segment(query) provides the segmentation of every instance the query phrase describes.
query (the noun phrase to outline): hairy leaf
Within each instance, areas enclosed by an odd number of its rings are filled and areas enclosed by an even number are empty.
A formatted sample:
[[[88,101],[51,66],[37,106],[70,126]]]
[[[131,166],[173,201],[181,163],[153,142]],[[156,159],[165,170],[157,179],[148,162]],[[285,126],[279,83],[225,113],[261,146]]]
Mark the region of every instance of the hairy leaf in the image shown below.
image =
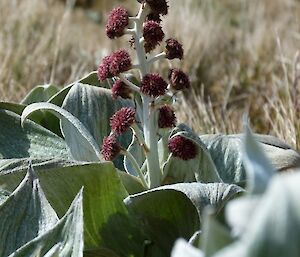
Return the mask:
[[[100,248],[108,249],[112,249],[121,256],[130,256],[131,253],[135,256],[141,256],[143,251],[143,243],[145,238],[129,215],[123,200],[128,195],[120,179],[119,174],[111,162],[105,163],[92,163],[67,165],[66,167],[61,167],[60,165],[56,168],[52,166],[42,165],[37,164],[35,167],[36,173],[47,198],[57,213],[60,217],[65,213],[76,194],[83,185],[84,189],[83,203],[84,211],[84,223],[85,245],[85,250],[92,250]],[[0,174],[0,187],[9,190],[13,190],[18,184],[24,174],[24,168],[19,169],[14,168],[13,171],[3,170]],[[130,181],[127,183],[136,183]],[[126,178],[128,181],[131,177]]]
[[[125,203],[132,212],[140,219],[150,238],[162,251],[167,256],[170,252],[173,244],[178,237],[182,237],[188,240],[200,227],[200,219],[203,209],[207,206],[213,206],[216,210],[220,210],[223,206],[225,202],[231,198],[236,194],[243,191],[240,187],[233,185],[229,185],[217,183],[213,184],[189,183],[183,183],[160,187],[144,192],[130,196],[125,199]]]
[[[51,229],[58,221],[57,215],[48,202],[42,190],[38,180],[35,177],[32,170],[30,170],[20,185],[16,189],[0,206],[0,256],[7,256],[12,253],[20,247],[33,239]]]
[[[35,158],[51,158],[56,157],[68,159],[70,158],[65,142],[59,137],[48,130],[38,125],[31,121],[25,121],[22,129],[21,124],[21,118],[16,114],[9,111],[0,110],[0,159],[20,158],[24,158],[28,157]]]
[[[33,88],[25,97],[21,102],[21,104],[29,105],[30,104],[38,102],[46,102],[54,95],[59,91],[57,87],[53,85],[48,85],[50,84],[46,85],[39,85]]]
[[[81,122],[75,117],[70,113],[60,107],[50,103],[35,103],[26,107],[23,112],[21,118],[22,124],[30,114],[38,110],[46,110],[57,116],[61,121],[64,125],[62,127],[62,131],[73,158],[79,161],[99,161],[101,158],[100,151],[99,147],[89,132]]]
[[[111,91],[107,89],[76,83],[69,92],[65,99],[62,107],[79,119],[84,126],[85,126],[99,146],[102,145],[103,138],[111,133],[110,123],[110,119],[113,114],[122,107],[132,105],[132,101],[126,101],[122,99],[113,100],[111,96]],[[127,131],[127,133],[119,137],[120,144],[125,148],[130,144],[131,138],[131,133]],[[72,133],[68,128],[68,123],[62,119],[62,128],[65,135],[70,132],[70,138]],[[123,158],[121,156],[114,162],[118,168],[123,169]],[[76,138],[72,137],[73,144],[76,144]]]
[[[40,256],[47,256],[72,257],[83,257],[83,211],[82,200],[83,202],[82,189],[75,198],[69,209],[62,219],[51,229],[45,233],[35,238],[25,245],[21,247],[16,251],[8,257],[32,257],[34,253],[38,252]]]

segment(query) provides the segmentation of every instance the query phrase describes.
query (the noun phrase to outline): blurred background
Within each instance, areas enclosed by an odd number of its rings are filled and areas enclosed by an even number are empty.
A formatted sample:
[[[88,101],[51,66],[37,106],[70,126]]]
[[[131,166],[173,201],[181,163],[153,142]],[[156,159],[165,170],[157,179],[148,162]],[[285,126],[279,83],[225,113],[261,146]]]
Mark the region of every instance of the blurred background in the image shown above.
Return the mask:
[[[248,113],[254,132],[265,133],[279,137],[298,149],[300,145],[299,77],[300,73],[299,55],[300,43],[300,0],[169,0],[170,7],[169,14],[163,20],[166,37],[175,37],[184,44],[185,56],[183,62],[172,62],[173,67],[180,67],[190,74],[193,86],[191,90],[178,96],[177,115],[180,122],[185,122],[199,133],[237,133],[242,131],[242,115]],[[104,27],[109,10],[114,7],[120,5],[130,8],[132,14],[136,14],[138,6],[135,0],[79,0],[75,1],[51,0],[0,0],[0,101],[20,101],[30,89],[37,85],[50,83],[62,87],[96,69],[103,56],[120,47],[129,47],[129,37],[111,41],[106,38]],[[166,74],[171,64],[165,60],[159,68]]]

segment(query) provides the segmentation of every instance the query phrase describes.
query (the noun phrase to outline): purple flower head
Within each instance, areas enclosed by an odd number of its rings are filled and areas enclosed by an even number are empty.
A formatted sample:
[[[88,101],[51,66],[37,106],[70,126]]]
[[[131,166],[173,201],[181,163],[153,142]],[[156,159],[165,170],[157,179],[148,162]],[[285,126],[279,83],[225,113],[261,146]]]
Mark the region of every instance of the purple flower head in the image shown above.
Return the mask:
[[[174,68],[175,69],[170,69],[168,77],[170,82],[171,87],[176,90],[182,90],[190,87],[190,82],[189,78],[186,73],[185,74],[182,70]]]
[[[132,66],[131,61],[130,55],[129,54],[126,50],[122,49],[111,54],[109,68],[109,72],[114,76],[116,76],[121,73],[124,72],[128,71],[131,67]]]
[[[130,99],[131,97],[130,98],[131,91],[129,87],[123,82],[121,80],[117,80],[114,84],[111,90],[112,90],[112,97],[114,100],[118,98],[116,97],[120,97],[119,96],[125,99]]]
[[[166,40],[166,58],[172,60],[177,58],[181,60],[183,57],[184,51],[182,45],[175,39],[171,38]]]
[[[153,13],[165,15],[168,14],[168,7],[167,0],[145,0],[146,3],[150,6],[151,10]]]
[[[186,160],[194,159],[196,156],[198,152],[196,144],[192,141],[184,137],[177,135],[179,136],[175,136],[170,139],[169,140],[168,146],[169,150],[173,155],[175,157],[177,157],[181,159]]]
[[[152,74],[154,73],[145,75],[141,83],[141,92],[149,96],[153,97],[157,97],[161,95],[164,95],[166,91],[168,85],[166,81],[158,74]]]
[[[121,150],[121,147],[117,141],[116,137],[112,135],[111,136],[105,137],[103,140],[102,148],[101,152],[105,161],[111,161],[117,157]]]
[[[134,124],[136,120],[135,117],[135,113],[136,115],[135,109],[128,107],[123,107],[112,116],[110,120],[110,124],[113,132],[118,135],[120,135],[127,131],[130,127],[130,126]]]
[[[146,21],[143,28],[143,36],[145,40],[145,48],[146,52],[150,52],[153,49],[162,41],[164,37],[164,33],[160,24],[154,21]]]
[[[118,8],[115,8],[110,12],[106,26],[106,32],[107,36],[111,39],[113,39],[116,37],[121,37],[124,33],[124,29],[128,26],[129,22],[129,16],[128,12],[125,8],[121,7],[116,7]]]
[[[111,56],[107,56],[105,57],[104,57],[98,68],[98,72],[97,72],[99,80],[102,81],[103,81],[108,78],[111,78],[112,76],[112,75],[109,70],[110,60]]]
[[[175,114],[173,110],[170,106],[166,105],[162,106],[164,107],[159,108],[159,112],[158,125],[159,128],[171,128],[176,126],[176,118]]]

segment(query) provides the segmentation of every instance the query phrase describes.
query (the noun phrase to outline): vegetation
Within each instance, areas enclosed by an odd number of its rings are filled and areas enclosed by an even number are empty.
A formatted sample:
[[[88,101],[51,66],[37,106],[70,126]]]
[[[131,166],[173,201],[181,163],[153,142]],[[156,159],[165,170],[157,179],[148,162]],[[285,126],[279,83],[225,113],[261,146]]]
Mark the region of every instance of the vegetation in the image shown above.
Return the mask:
[[[4,48],[0,47],[0,56],[4,56],[1,87],[5,100],[0,105],[0,256],[126,256],[130,257],[225,256],[300,256],[297,238],[299,221],[298,190],[300,155],[292,146],[272,136],[252,133],[247,118],[254,120],[256,130],[273,132],[298,148],[298,94],[297,53],[291,65],[287,64],[281,39],[285,31],[277,27],[277,47],[270,48],[272,39],[266,48],[256,40],[251,41],[247,36],[257,33],[255,23],[268,1],[256,1],[257,9],[252,10],[254,2],[241,1],[238,5],[228,1],[221,3],[188,1],[181,5],[173,1],[169,9],[166,0],[127,2],[128,11],[125,7],[114,8],[105,20],[105,33],[88,21],[84,31],[96,29],[100,33],[90,33],[104,45],[87,44],[83,53],[79,44],[92,40],[75,33],[76,25],[73,14],[82,26],[81,10],[73,11],[72,1],[67,1],[64,13],[58,2],[22,1],[24,23],[12,10],[19,7],[17,0],[4,4],[0,12],[10,18],[1,20]],[[49,25],[49,20],[38,19],[42,13],[49,13],[49,3],[54,14],[60,13],[62,19]],[[296,15],[298,5],[292,1],[288,3],[272,3],[272,7],[292,8]],[[94,56],[96,49],[101,50],[96,70],[80,78],[80,74],[95,67]],[[35,86],[23,97],[24,90],[37,79],[47,81],[44,85]],[[265,66],[278,50],[280,57],[278,64],[272,62],[267,74]],[[244,134],[220,135],[212,132],[235,132],[241,129],[242,115]],[[218,33],[217,20],[228,31]],[[268,24],[268,17],[264,15],[262,29]],[[260,55],[266,55],[265,62],[258,62]],[[47,34],[42,41],[37,31]],[[230,14],[222,11],[230,5]],[[267,90],[262,94],[262,80]],[[200,32],[205,31],[207,37],[202,37]],[[69,36],[63,30],[74,32]],[[188,121],[192,128],[187,125],[181,121]],[[14,40],[19,35],[23,41]],[[39,55],[54,50],[52,54]],[[107,43],[106,37],[115,43]],[[259,107],[252,104],[254,98]],[[33,66],[29,60],[36,60]],[[16,88],[11,87],[13,81]]]

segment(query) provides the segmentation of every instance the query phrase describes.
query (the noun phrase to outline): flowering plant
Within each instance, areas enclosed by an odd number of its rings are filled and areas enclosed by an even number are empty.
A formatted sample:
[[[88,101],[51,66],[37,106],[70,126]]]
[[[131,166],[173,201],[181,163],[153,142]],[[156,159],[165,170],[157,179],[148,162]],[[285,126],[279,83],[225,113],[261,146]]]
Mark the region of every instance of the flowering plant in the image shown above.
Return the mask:
[[[183,46],[174,38],[165,39],[161,24],[161,17],[168,14],[168,4],[166,0],[142,0],[138,14],[130,18],[128,11],[121,7],[113,9],[108,18],[106,33],[111,40],[128,34],[132,37],[130,41],[136,55],[135,59],[123,48],[103,58],[97,70],[60,90],[51,85],[39,86],[33,89],[20,104],[0,101],[0,256],[79,256],[115,256],[152,257],[169,256],[176,239],[180,237],[201,248],[207,256],[211,256],[233,240],[224,217],[224,206],[227,201],[246,193],[252,196],[263,194],[276,169],[281,171],[294,169],[299,163],[299,154],[289,146],[270,136],[259,135],[253,136],[248,129],[244,140],[242,135],[198,135],[185,124],[177,124],[173,103],[178,91],[189,90],[191,85],[187,74],[178,68],[170,68],[167,79],[152,70],[153,63],[163,60],[184,59]],[[216,243],[211,236],[215,234],[214,228],[224,236]],[[237,226],[239,233],[235,234],[236,238],[243,238],[243,226]],[[162,44],[164,51],[155,55],[154,50]],[[180,248],[171,254],[182,253]],[[266,150],[267,158],[261,149]],[[196,254],[203,254],[195,249]]]

